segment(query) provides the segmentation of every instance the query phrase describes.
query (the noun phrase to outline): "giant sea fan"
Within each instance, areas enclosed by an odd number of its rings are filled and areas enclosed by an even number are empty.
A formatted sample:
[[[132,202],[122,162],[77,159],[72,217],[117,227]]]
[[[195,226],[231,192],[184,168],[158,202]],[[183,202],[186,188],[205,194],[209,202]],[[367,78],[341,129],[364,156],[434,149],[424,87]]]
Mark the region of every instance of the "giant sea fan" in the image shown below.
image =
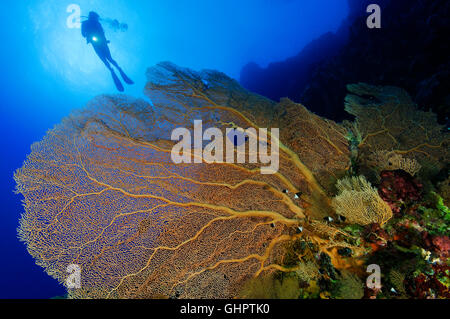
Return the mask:
[[[314,115],[305,108],[286,99],[277,104],[245,90],[235,81],[216,71],[194,72],[165,62],[147,70],[148,81],[145,90],[153,104],[121,95],[101,96],[91,101],[85,109],[75,112],[46,134],[43,140],[35,144],[23,167],[16,172],[17,191],[23,194],[25,211],[20,222],[19,235],[36,261],[47,273],[63,283],[69,274],[65,271],[70,264],[81,265],[82,289],[69,289],[70,297],[87,298],[147,298],[165,296],[218,298],[236,296],[246,280],[264,273],[291,270],[281,264],[285,243],[305,235],[327,249],[335,243],[334,236],[340,232],[320,223],[323,217],[331,213],[330,190],[336,179],[344,174],[350,163],[346,132],[342,126]],[[174,164],[169,156],[172,147],[171,132],[178,127],[193,128],[193,120],[203,120],[204,128],[217,127],[224,131],[227,127],[280,128],[280,168],[275,175],[260,174],[260,164],[204,163]],[[298,234],[295,228],[304,225],[304,233]]]

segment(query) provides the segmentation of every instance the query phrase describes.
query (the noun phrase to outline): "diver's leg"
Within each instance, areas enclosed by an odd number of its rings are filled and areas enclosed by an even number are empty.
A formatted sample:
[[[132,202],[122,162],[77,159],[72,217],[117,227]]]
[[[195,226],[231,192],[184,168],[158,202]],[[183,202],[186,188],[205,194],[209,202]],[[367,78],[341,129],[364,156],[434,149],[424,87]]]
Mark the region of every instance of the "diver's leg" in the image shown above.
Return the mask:
[[[134,84],[134,83],[124,72],[120,67],[116,61],[112,58],[111,53],[108,46],[107,46],[105,50],[106,51],[105,54],[106,59],[117,68],[121,75],[124,81],[128,84]]]
[[[104,47],[98,47],[94,46],[94,48],[97,54],[102,61],[109,70],[110,70],[112,77],[117,89],[121,92],[123,92],[124,88],[120,80],[115,73],[113,68],[111,66],[107,59],[108,55]]]
[[[120,67],[116,66],[119,71],[121,75],[121,76],[126,83],[130,85],[135,83],[124,73],[124,72]]]
[[[106,45],[104,49],[104,55],[107,60],[117,68],[120,69],[120,68],[116,61],[113,59],[108,45]]]
[[[110,71],[114,72],[113,68],[112,67],[106,58],[103,57],[102,59],[102,57],[100,58],[105,65]]]
[[[111,74],[117,89],[121,92],[125,91],[124,90],[123,84],[122,84],[120,80],[115,73],[112,67],[111,66],[110,72],[111,70]]]
[[[107,55],[104,49],[105,48],[103,48],[99,46],[93,46],[96,53],[100,59],[110,71],[113,70],[109,62],[108,61]]]

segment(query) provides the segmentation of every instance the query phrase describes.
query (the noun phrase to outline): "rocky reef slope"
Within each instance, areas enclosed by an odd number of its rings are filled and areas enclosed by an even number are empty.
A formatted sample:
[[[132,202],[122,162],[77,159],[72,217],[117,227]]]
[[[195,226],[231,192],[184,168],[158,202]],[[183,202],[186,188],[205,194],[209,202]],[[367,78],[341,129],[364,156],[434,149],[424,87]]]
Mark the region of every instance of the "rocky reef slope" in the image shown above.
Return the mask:
[[[203,298],[259,297],[268,292],[270,297],[363,297],[364,265],[376,251],[383,251],[396,234],[385,230],[393,216],[401,218],[426,192],[437,191],[436,185],[422,185],[406,173],[421,176],[434,175],[448,163],[448,138],[437,124],[434,115],[418,110],[405,91],[391,87],[380,87],[363,84],[352,85],[346,103],[357,121],[339,124],[316,115],[303,106],[286,99],[277,103],[245,90],[235,81],[216,71],[197,72],[168,63],[162,63],[148,70],[145,91],[151,102],[122,95],[100,96],[50,130],[42,140],[34,144],[24,165],[16,171],[17,192],[23,195],[25,212],[20,221],[19,235],[38,264],[62,284],[66,284],[69,265],[79,265],[81,272],[81,288],[69,289],[69,297],[76,298]],[[183,149],[193,163],[176,163],[171,159],[174,129],[183,127],[195,133],[194,120],[202,120],[204,130],[214,128],[224,133],[229,128],[252,128],[258,133],[260,145],[266,143],[279,157],[279,170],[273,174],[261,174],[260,163],[199,160],[197,150]],[[428,245],[419,239],[413,243],[438,252],[437,258],[426,257],[440,267],[447,255],[448,243],[445,205],[437,200],[420,208],[431,216],[422,222],[435,230],[426,238]],[[261,135],[260,128],[270,128],[270,133]],[[279,137],[275,136],[271,128],[279,128]],[[446,274],[440,271],[438,281]],[[408,132],[421,127],[413,135]]]
[[[450,111],[450,98],[449,94],[450,80],[450,46],[448,36],[450,29],[448,18],[450,14],[450,3],[444,0],[432,1],[386,0],[377,2],[382,8],[382,29],[367,29],[365,7],[374,1],[363,1],[349,1],[350,14],[336,34],[329,33],[314,41],[295,57],[283,61],[270,64],[267,68],[263,69],[252,63],[242,69],[240,80],[243,86],[252,91],[276,100],[285,97],[305,105],[318,114],[338,121],[348,117],[343,110],[347,84],[363,82],[379,85],[391,85],[404,88],[412,96],[414,101],[426,110],[431,109],[437,114],[440,123],[445,123]]]

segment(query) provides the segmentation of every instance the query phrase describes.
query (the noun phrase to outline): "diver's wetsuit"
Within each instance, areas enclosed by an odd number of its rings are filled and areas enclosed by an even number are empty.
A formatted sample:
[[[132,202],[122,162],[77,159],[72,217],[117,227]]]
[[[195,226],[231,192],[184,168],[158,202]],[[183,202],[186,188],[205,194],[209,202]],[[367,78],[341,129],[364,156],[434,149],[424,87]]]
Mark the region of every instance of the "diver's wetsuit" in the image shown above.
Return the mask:
[[[110,64],[110,63],[114,65],[119,71],[121,75],[125,82],[129,84],[133,84],[133,81],[128,78],[123,71],[119,66],[116,61],[112,58],[110,50],[108,46],[109,41],[107,40],[103,29],[100,23],[97,18],[90,18],[82,23],[81,32],[83,37],[86,38],[88,44],[91,43],[96,53],[102,61],[111,72],[114,81],[118,90],[120,91],[124,91],[123,85],[118,78]]]
[[[112,68],[109,63],[110,62],[117,67],[117,63],[113,60],[108,46],[108,42],[105,36],[104,30],[99,22],[95,20],[87,20],[82,23],[82,35],[87,39],[87,43],[91,43],[95,51],[99,57],[110,70]]]

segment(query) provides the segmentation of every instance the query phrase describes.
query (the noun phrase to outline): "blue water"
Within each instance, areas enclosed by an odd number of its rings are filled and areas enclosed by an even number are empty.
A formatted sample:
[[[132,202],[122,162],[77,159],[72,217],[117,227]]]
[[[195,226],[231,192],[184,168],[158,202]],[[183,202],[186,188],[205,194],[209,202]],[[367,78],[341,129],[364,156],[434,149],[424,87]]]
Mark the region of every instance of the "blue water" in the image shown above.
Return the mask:
[[[115,32],[105,26],[106,35],[111,42],[112,55],[136,84],[132,87],[126,87],[126,94],[142,96],[142,89],[145,83],[145,68],[161,61],[169,60],[177,64],[195,69],[217,69],[237,79],[241,68],[252,61],[264,66],[273,61],[282,60],[295,55],[310,41],[328,31],[335,31],[348,11],[347,0],[190,0],[114,0],[75,0],[67,1],[57,0],[37,1],[16,0],[1,10],[1,51],[0,106],[2,121],[0,140],[1,181],[0,186],[1,206],[0,237],[0,298],[47,298],[64,294],[64,289],[38,267],[28,254],[23,243],[17,241],[16,230],[22,209],[20,196],[13,193],[15,184],[12,178],[14,171],[21,166],[30,150],[30,145],[42,138],[44,134],[72,110],[81,107],[94,96],[105,93],[116,93],[110,74],[81,36],[78,28],[68,28],[66,21],[70,14],[65,11],[69,4],[78,4],[86,16],[91,9],[97,11],[102,17],[116,19],[129,25],[128,32]]]

